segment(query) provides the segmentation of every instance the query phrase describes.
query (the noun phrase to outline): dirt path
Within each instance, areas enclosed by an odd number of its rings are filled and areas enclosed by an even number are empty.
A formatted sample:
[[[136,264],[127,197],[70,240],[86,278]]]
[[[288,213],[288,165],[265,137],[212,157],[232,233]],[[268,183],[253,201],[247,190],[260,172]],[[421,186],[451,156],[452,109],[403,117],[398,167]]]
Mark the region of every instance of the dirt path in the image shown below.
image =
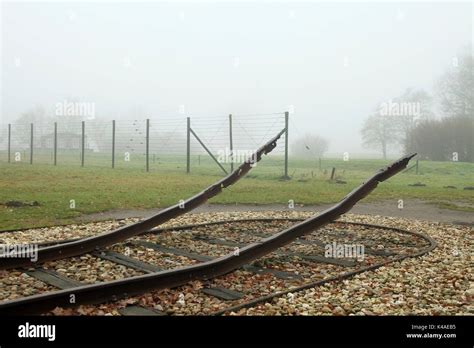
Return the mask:
[[[358,203],[351,211],[351,213],[360,214],[410,218],[412,219],[468,225],[474,226],[474,213],[438,208],[435,205],[416,200],[405,200],[403,209],[399,209],[396,202],[391,201],[370,203]],[[234,205],[206,204],[192,211],[196,213],[205,212],[257,211],[286,211],[290,210],[287,206],[278,204],[264,205],[252,205],[240,204]],[[161,210],[162,209],[149,209],[147,210],[114,210],[101,213],[97,213],[81,216],[76,220],[83,222],[97,221],[115,219],[133,217],[147,217]],[[295,206],[294,210],[299,211],[311,211],[313,212],[322,211],[332,206],[332,204],[325,204],[327,205]]]

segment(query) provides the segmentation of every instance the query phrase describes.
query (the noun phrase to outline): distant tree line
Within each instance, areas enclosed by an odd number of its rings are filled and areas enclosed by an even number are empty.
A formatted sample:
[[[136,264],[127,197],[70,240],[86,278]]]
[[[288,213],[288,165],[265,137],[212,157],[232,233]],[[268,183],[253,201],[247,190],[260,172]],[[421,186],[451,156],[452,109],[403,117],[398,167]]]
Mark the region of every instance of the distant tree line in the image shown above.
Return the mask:
[[[408,89],[400,96],[380,104],[372,114],[367,117],[361,130],[363,144],[367,147],[379,149],[386,159],[388,146],[401,146],[404,152],[417,152],[420,158],[440,161],[455,160],[467,162],[474,162],[474,78],[473,66],[474,58],[470,52],[457,59],[453,59],[453,66],[438,81],[435,87],[436,94],[433,98],[424,91]],[[432,110],[434,101],[439,105],[439,110],[437,115]]]
[[[473,118],[467,116],[462,115],[458,116],[446,117],[440,120],[427,120],[419,123],[413,130],[411,134],[413,142],[407,152],[417,152],[421,158],[426,159],[440,161],[447,161],[456,160],[464,162],[474,162],[474,125]]]

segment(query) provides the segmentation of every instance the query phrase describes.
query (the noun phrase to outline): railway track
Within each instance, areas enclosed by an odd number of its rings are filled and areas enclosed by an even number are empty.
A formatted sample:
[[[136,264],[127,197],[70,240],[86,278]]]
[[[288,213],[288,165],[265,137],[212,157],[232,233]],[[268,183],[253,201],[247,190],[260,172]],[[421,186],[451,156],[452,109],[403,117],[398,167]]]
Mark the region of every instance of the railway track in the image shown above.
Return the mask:
[[[146,297],[138,296],[132,301],[115,301],[116,312],[125,315],[218,315],[231,313],[278,296],[287,295],[289,302],[295,292],[311,287],[348,278],[356,274],[368,271],[406,257],[417,256],[432,249],[435,244],[431,239],[423,235],[394,228],[353,222],[334,222],[288,245],[281,249],[235,271],[206,281],[194,282],[162,291],[151,291]],[[156,229],[148,233],[86,257],[50,262],[40,268],[28,270],[18,276],[18,284],[22,283],[25,273],[30,278],[48,285],[51,292],[53,288],[68,289],[74,294],[74,287],[100,280],[101,268],[90,269],[91,259],[101,264],[106,261],[119,268],[124,279],[134,276],[135,272],[144,273],[196,264],[225,254],[237,247],[271,235],[283,228],[288,227],[303,219],[242,219]],[[325,257],[324,246],[334,244],[363,244],[365,248],[363,259]],[[20,306],[17,313],[36,313],[28,311],[24,312]],[[93,306],[89,306],[89,310],[93,313]]]
[[[279,221],[283,228],[274,229],[269,233],[258,232],[246,233],[254,225],[277,222],[268,221],[224,222],[168,229],[149,229],[182,213],[173,206],[149,219],[101,235],[72,241],[59,241],[52,245],[45,245],[39,251],[40,258],[36,264],[24,260],[4,258],[0,264],[4,268],[15,268],[6,272],[12,272],[23,278],[31,277],[48,284],[47,290],[58,289],[0,303],[0,315],[17,314],[46,313],[57,307],[65,308],[94,303],[112,301],[151,291],[155,294],[168,294],[169,299],[162,299],[161,304],[174,302],[185,309],[188,298],[179,288],[192,286],[194,290],[221,301],[238,301],[230,307],[217,306],[215,311],[205,314],[221,314],[254,304],[289,291],[295,291],[352,276],[407,257],[416,257],[435,248],[435,242],[422,234],[379,226],[352,223],[332,222],[368,194],[381,182],[403,170],[413,155],[403,158],[377,173],[332,208],[302,221]],[[216,194],[225,187],[238,180],[242,172],[250,170],[250,162],[246,162],[234,172],[208,189],[188,200],[187,211],[200,202]],[[355,260],[345,257],[329,257],[324,254],[325,246],[334,245],[363,245],[365,249],[363,260]],[[220,286],[229,276],[238,278],[237,286],[267,280],[274,283],[266,291],[256,292],[250,289]],[[179,311],[136,306],[122,310],[121,314],[179,314]],[[280,134],[256,152],[258,159],[274,147]],[[241,234],[229,233],[228,229],[235,223],[248,224]],[[120,275],[111,280],[103,276],[104,270],[118,268]],[[211,228],[228,224],[221,235],[210,233]],[[363,231],[369,229],[379,231],[372,236],[364,236]],[[329,224],[339,229],[319,230]],[[336,233],[335,239],[330,241],[331,233]],[[340,229],[350,223],[351,229]],[[399,246],[391,245],[396,241],[401,241]],[[151,253],[158,256],[142,257]],[[89,274],[84,280],[83,273]],[[193,233],[194,228],[201,232]],[[174,237],[160,239],[170,235]]]
[[[186,213],[201,205],[211,198],[221,193],[223,189],[233,184],[239,180],[254,167],[255,164],[261,160],[262,156],[271,152],[276,146],[278,140],[284,132],[284,129],[262,146],[255,151],[250,157],[232,172],[223,178],[192,197],[181,201],[174,205],[164,209],[158,213],[150,217],[117,229],[90,237],[72,241],[65,242],[60,245],[53,245],[44,247],[38,250],[37,259],[34,261],[28,258],[20,257],[14,253],[9,254],[8,257],[4,257],[0,258],[0,269],[34,266],[39,263],[56,260],[79,255],[106,247],[148,231],[148,230]]]

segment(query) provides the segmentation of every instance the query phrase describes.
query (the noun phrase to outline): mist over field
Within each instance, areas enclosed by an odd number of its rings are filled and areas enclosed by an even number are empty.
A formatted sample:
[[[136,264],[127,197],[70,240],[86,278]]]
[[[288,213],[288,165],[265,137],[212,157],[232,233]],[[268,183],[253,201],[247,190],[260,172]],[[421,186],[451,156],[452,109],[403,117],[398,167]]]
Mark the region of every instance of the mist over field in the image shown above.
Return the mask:
[[[290,136],[293,141],[309,133],[324,137],[328,143],[327,154],[339,155],[344,152],[360,156],[382,156],[378,148],[362,146],[361,130],[365,119],[382,105],[389,105],[409,89],[426,92],[432,99],[428,110],[420,110],[432,118],[440,118],[441,113],[435,87],[442,75],[457,67],[463,55],[472,53],[472,3],[431,2],[419,3],[302,3],[280,2],[273,3],[161,2],[136,3],[132,2],[36,3],[8,3],[2,3],[1,125],[16,121],[24,113],[39,107],[45,110],[46,115],[54,115],[59,104],[70,102],[84,102],[93,107],[95,120],[156,118],[183,119],[188,115],[196,119],[229,114],[266,114],[290,111]],[[389,157],[403,152],[403,145],[393,144],[387,148]]]

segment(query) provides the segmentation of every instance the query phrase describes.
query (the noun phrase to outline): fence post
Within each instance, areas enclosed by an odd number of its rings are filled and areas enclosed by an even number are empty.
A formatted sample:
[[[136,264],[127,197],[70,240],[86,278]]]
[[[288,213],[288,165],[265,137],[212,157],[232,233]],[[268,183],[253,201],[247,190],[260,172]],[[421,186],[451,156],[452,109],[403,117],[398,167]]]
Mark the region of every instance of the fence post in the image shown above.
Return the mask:
[[[285,113],[285,163],[284,174],[284,178],[286,179],[290,178],[288,176],[288,131],[289,117],[289,113],[287,110]]]
[[[187,173],[190,173],[190,134],[190,117],[187,117]]]
[[[416,163],[416,175],[418,175],[419,171],[419,161],[417,158]]]
[[[85,151],[85,121],[82,121],[82,144],[81,161],[81,166],[84,167]]]
[[[30,164],[33,164],[33,127],[34,127],[32,122],[30,125]]]
[[[230,156],[231,156],[230,161],[231,173],[234,169],[234,164],[233,147],[233,143],[232,124],[232,114],[230,114],[229,117],[229,132],[230,150]]]
[[[115,166],[115,129],[116,125],[115,124],[115,120],[113,120],[112,123],[112,168],[116,167]]]
[[[11,124],[8,124],[8,163],[12,162],[11,161]]]
[[[54,122],[54,151],[53,149],[54,157],[54,166],[58,165],[57,164],[57,122]]]
[[[149,129],[150,123],[148,118],[146,121],[146,170],[148,173],[149,169]]]

